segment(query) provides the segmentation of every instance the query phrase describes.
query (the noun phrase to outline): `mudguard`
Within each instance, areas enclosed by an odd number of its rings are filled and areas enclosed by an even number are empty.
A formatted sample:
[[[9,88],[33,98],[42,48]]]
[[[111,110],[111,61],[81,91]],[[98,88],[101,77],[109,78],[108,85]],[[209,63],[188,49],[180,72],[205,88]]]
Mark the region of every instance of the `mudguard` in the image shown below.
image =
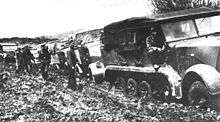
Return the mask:
[[[166,76],[167,76],[168,80],[168,81],[170,84],[172,91],[172,96],[174,96],[178,99],[180,99],[182,97],[181,86],[181,78],[177,72],[171,67],[173,66],[171,66],[167,64],[162,66],[158,69],[158,72]]]
[[[216,95],[216,94],[220,93],[220,73],[213,67],[209,65],[203,64],[199,64],[192,66],[188,69],[187,68],[185,75],[186,73],[185,77],[188,73],[193,72],[199,75],[202,79],[204,83],[208,89],[210,94],[212,95]]]

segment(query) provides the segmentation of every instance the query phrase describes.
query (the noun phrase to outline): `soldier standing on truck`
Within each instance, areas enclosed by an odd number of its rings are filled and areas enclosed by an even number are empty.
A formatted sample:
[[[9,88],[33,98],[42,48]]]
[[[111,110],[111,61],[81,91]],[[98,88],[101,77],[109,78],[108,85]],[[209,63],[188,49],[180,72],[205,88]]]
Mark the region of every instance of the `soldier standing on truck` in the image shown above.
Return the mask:
[[[41,72],[43,78],[46,80],[48,79],[48,70],[51,59],[51,57],[47,47],[44,45],[42,45],[41,48],[41,50],[39,54],[39,59],[41,64],[40,68],[40,72]]]
[[[78,61],[76,55],[74,51],[75,50],[75,46],[73,45],[70,46],[70,51],[68,52],[67,59],[68,59],[67,62],[68,60],[69,70],[69,76],[68,87],[74,90],[76,90],[77,86],[76,82],[75,69],[76,71],[75,67],[76,69],[76,64]]]

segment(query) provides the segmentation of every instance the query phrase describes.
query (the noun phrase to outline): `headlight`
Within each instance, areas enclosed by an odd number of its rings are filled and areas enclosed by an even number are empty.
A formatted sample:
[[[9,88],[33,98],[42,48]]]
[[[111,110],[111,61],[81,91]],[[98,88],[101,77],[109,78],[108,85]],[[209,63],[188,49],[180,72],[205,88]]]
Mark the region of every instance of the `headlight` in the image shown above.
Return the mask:
[[[97,62],[96,65],[97,68],[102,68],[102,66],[101,62]]]

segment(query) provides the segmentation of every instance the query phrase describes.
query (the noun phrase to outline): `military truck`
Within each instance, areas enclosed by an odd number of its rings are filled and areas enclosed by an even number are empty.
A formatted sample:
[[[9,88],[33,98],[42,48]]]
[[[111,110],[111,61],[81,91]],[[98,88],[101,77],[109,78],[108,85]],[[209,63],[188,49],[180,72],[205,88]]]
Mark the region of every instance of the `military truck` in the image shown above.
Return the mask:
[[[115,85],[123,90],[127,96],[154,97],[167,101],[180,100],[187,104],[196,105],[204,105],[208,102],[213,101],[220,92],[220,42],[220,10],[216,10],[208,8],[195,8],[156,15],[152,17],[136,17],[113,23],[104,27],[104,36],[102,42],[104,45],[103,57],[106,68],[105,75],[105,80],[111,83],[111,87]]]

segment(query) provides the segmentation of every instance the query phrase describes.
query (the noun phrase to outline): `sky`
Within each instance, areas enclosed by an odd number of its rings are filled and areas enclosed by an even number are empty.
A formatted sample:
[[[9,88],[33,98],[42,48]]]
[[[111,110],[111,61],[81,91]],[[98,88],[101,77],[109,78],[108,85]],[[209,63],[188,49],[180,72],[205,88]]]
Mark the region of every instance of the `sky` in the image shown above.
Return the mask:
[[[150,14],[148,0],[0,0],[0,38],[13,37],[35,37],[45,35],[54,35],[70,31],[81,29],[92,29],[101,28],[110,23],[131,17],[145,16]]]

